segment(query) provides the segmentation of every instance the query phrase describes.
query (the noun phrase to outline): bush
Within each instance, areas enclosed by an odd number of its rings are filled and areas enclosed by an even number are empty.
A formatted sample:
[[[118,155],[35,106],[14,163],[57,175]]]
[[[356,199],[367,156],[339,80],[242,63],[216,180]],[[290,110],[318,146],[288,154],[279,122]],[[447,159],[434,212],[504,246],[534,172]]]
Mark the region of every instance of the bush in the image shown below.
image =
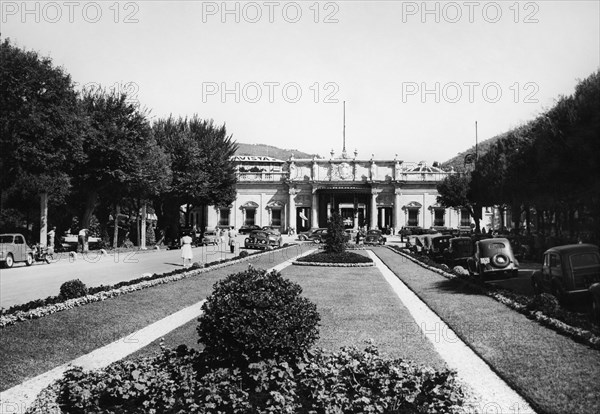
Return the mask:
[[[556,297],[550,294],[546,293],[542,293],[542,294],[534,296],[527,305],[527,309],[533,311],[538,311],[538,310],[547,315],[553,315],[560,308],[559,302]]]
[[[342,218],[338,212],[334,212],[331,216],[328,222],[327,228],[327,232],[324,239],[325,246],[324,248],[326,252],[331,253],[343,253],[345,249],[345,230],[343,224]]]
[[[206,353],[220,363],[243,367],[250,363],[268,359],[285,360],[291,361],[300,357],[311,347],[318,337],[317,327],[320,317],[316,310],[316,305],[300,295],[303,290],[299,285],[285,279],[276,271],[268,273],[261,269],[250,268],[246,271],[230,275],[225,279],[216,283],[212,295],[208,297],[202,308],[204,312],[200,318],[197,329],[200,343],[204,344]]]
[[[249,254],[248,252],[244,250],[245,251],[241,251],[239,254],[239,257],[242,258],[244,258],[248,256]]]
[[[58,383],[58,402],[65,413],[111,412],[126,413],[166,412],[227,413],[236,414],[259,413],[406,413],[435,412],[454,413],[459,411],[464,399],[462,390],[456,381],[454,372],[446,370],[436,371],[430,368],[420,367],[403,360],[390,360],[381,358],[373,345],[363,351],[346,347],[337,352],[317,351],[298,364],[289,364],[283,361],[268,360],[250,364],[246,371],[235,368],[220,368],[203,372],[196,371],[203,354],[180,345],[176,350],[165,349],[159,356],[132,361],[120,361],[103,370],[84,373],[80,367],[71,368]]]
[[[67,299],[71,299],[81,297],[87,295],[88,290],[85,284],[78,279],[74,279],[63,283],[60,288],[60,297]]]

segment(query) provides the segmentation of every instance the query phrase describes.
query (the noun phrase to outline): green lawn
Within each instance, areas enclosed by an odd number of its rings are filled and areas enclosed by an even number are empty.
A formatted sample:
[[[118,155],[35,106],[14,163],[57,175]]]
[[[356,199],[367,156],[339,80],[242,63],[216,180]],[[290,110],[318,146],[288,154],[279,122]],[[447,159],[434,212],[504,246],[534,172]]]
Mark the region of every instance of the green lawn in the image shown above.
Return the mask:
[[[401,280],[435,311],[451,328],[507,382],[540,411],[548,413],[600,413],[600,353],[546,328],[473,289],[459,280],[450,280],[430,271],[387,249],[376,249],[375,252]]]

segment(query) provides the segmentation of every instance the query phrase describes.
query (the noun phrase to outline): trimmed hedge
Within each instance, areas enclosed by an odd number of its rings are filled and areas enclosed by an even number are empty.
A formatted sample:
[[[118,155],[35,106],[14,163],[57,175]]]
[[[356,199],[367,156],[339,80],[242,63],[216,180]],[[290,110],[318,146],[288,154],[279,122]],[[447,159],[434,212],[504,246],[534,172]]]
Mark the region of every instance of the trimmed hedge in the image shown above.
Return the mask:
[[[347,252],[340,253],[335,253],[319,252],[298,258],[296,261],[300,262],[319,263],[372,263],[373,261],[369,257],[358,254],[351,252]]]

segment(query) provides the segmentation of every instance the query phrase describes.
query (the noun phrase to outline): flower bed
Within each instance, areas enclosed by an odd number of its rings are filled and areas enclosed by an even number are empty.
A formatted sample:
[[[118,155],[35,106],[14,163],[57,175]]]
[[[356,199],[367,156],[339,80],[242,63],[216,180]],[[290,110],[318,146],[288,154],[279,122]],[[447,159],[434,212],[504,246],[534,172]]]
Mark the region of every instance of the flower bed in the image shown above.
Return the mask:
[[[500,302],[526,316],[564,335],[568,336],[581,343],[588,345],[594,349],[600,350],[600,336],[589,330],[581,327],[576,327],[554,317],[555,315],[571,321],[577,322],[580,318],[560,308],[551,316],[545,314],[540,310],[535,308],[532,299],[528,296],[517,294],[511,291],[504,289],[500,289],[480,283],[476,283],[470,277],[454,273],[442,269],[440,264],[433,262],[429,257],[418,257],[400,250],[402,249],[395,246],[388,248],[416,263],[449,279],[459,278],[472,287],[484,294]]]
[[[368,257],[358,254],[350,252],[336,253],[329,253],[321,251],[300,258],[293,262],[294,265],[315,266],[344,267],[368,267],[374,265],[373,261]]]
[[[260,255],[271,254],[272,250],[267,252],[258,252],[242,257],[238,256],[228,259],[206,263],[204,268],[178,269],[170,272],[143,277],[121,282],[114,285],[102,285],[88,289],[88,295],[81,297],[67,300],[60,296],[54,296],[29,302],[25,304],[13,306],[7,310],[2,309],[2,315],[0,315],[0,329],[22,321],[40,318],[57,312],[100,301],[154,286],[179,280],[197,275],[236,263],[253,259]]]

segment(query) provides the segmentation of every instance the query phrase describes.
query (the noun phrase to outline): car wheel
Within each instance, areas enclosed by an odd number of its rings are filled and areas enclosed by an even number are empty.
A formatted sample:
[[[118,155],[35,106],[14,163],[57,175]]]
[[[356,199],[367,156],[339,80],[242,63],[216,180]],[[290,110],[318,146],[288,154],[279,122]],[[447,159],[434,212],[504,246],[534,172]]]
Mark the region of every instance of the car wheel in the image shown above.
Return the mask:
[[[535,295],[538,295],[542,293],[542,290],[540,285],[539,282],[534,279],[532,279],[532,285],[533,291]]]
[[[8,254],[5,260],[5,267],[8,268],[12,268],[14,263],[14,259],[12,255],[13,254]]]
[[[491,258],[491,261],[494,265],[495,266],[499,268],[503,268],[507,267],[509,263],[509,258],[505,255],[500,253],[495,255]]]
[[[307,240],[306,236],[302,235],[300,235],[299,238],[300,241],[305,241]]]
[[[28,255],[27,253],[26,262],[25,260],[26,266],[31,266],[33,264],[34,258],[33,260],[33,255],[29,253]]]
[[[50,264],[53,259],[53,256],[51,254],[48,254],[44,255],[44,261],[48,264]]]

